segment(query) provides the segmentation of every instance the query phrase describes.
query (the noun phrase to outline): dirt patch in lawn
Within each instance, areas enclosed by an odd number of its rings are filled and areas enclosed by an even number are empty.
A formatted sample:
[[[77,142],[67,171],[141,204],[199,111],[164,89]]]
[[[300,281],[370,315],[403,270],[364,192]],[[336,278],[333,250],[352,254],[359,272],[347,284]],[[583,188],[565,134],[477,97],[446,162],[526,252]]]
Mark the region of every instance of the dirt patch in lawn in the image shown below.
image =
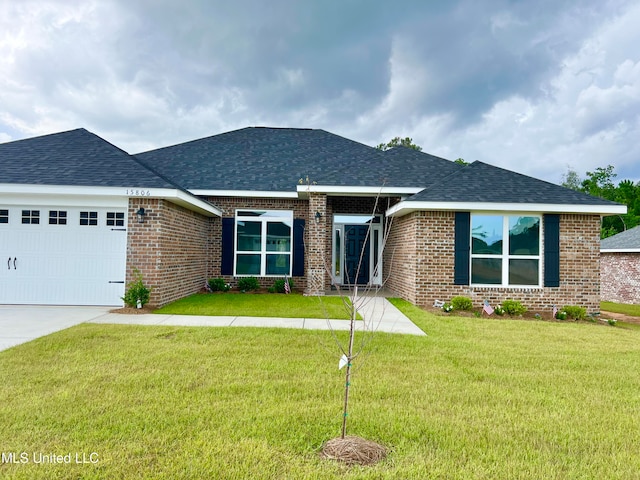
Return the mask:
[[[620,313],[611,312],[605,311],[601,311],[601,315],[600,315],[602,319],[614,319],[618,321],[626,322],[627,323],[640,324],[640,317],[628,315]]]
[[[126,307],[110,310],[109,313],[125,314],[130,315],[147,314],[151,314],[157,308],[153,307],[144,305],[144,307],[137,309],[139,308]]]

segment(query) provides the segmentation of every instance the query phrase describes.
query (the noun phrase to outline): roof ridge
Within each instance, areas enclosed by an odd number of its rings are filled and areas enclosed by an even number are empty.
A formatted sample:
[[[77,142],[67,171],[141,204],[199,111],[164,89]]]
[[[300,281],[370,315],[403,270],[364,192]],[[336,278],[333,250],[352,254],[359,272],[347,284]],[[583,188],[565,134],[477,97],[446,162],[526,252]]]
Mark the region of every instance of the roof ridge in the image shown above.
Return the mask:
[[[14,143],[33,140],[40,139],[48,137],[59,136],[64,134],[68,134],[72,132],[80,131],[89,132],[85,128],[81,127],[76,128],[60,132],[54,132],[40,135],[33,137],[21,138],[7,141],[7,142],[0,143],[0,145],[14,144]]]

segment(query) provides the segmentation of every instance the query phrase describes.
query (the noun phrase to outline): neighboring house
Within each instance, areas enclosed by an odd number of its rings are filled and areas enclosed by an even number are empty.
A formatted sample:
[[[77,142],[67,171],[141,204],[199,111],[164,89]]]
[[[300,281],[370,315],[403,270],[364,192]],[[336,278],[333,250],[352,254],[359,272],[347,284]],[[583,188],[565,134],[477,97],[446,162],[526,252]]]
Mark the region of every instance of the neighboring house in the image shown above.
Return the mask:
[[[223,277],[234,285],[241,276],[257,276],[265,287],[287,275],[307,294],[322,294],[334,284],[383,284],[391,292],[421,306],[458,295],[470,296],[478,306],[486,299],[494,304],[510,297],[539,312],[557,305],[575,304],[599,311],[599,238],[601,215],[625,213],[627,207],[479,162],[465,166],[402,146],[383,152],[322,130],[254,127],[247,128],[131,156],[88,131],[80,129],[0,145],[0,249],[7,259],[7,268],[0,277],[0,303],[118,304],[136,268],[153,288],[152,303],[161,305],[201,289],[209,277]],[[141,224],[135,213],[144,211]],[[356,276],[360,256],[364,263]]]
[[[600,266],[601,294],[602,300],[631,304],[640,304],[640,225],[613,236],[601,240],[601,262]]]

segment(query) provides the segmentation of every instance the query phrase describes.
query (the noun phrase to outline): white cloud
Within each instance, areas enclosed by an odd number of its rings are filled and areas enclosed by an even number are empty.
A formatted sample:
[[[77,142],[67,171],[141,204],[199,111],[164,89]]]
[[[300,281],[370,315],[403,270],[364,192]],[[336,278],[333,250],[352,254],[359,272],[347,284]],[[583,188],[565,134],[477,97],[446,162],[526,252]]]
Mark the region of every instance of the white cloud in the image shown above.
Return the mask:
[[[0,13],[0,141],[84,126],[131,153],[252,125],[322,128],[373,146],[396,136],[410,136],[428,152],[448,158],[477,159],[557,182],[568,164],[581,172],[611,163],[640,179],[640,50],[640,3],[618,0],[547,4],[543,9],[533,2],[499,3],[462,0],[437,6],[427,1],[396,11],[391,19],[386,2],[367,2],[366,12],[357,2],[338,7],[315,5],[310,10],[288,0],[250,6],[211,1],[189,2],[183,6],[169,1],[148,2],[27,0],[4,3]]]

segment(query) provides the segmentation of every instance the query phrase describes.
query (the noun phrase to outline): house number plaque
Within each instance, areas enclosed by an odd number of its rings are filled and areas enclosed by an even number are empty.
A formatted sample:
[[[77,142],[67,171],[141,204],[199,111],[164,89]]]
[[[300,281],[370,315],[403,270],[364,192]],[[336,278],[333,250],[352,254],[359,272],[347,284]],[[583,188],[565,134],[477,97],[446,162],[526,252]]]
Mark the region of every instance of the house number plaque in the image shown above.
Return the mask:
[[[131,196],[138,196],[142,197],[151,196],[151,191],[147,189],[127,189],[126,191],[126,195]]]

